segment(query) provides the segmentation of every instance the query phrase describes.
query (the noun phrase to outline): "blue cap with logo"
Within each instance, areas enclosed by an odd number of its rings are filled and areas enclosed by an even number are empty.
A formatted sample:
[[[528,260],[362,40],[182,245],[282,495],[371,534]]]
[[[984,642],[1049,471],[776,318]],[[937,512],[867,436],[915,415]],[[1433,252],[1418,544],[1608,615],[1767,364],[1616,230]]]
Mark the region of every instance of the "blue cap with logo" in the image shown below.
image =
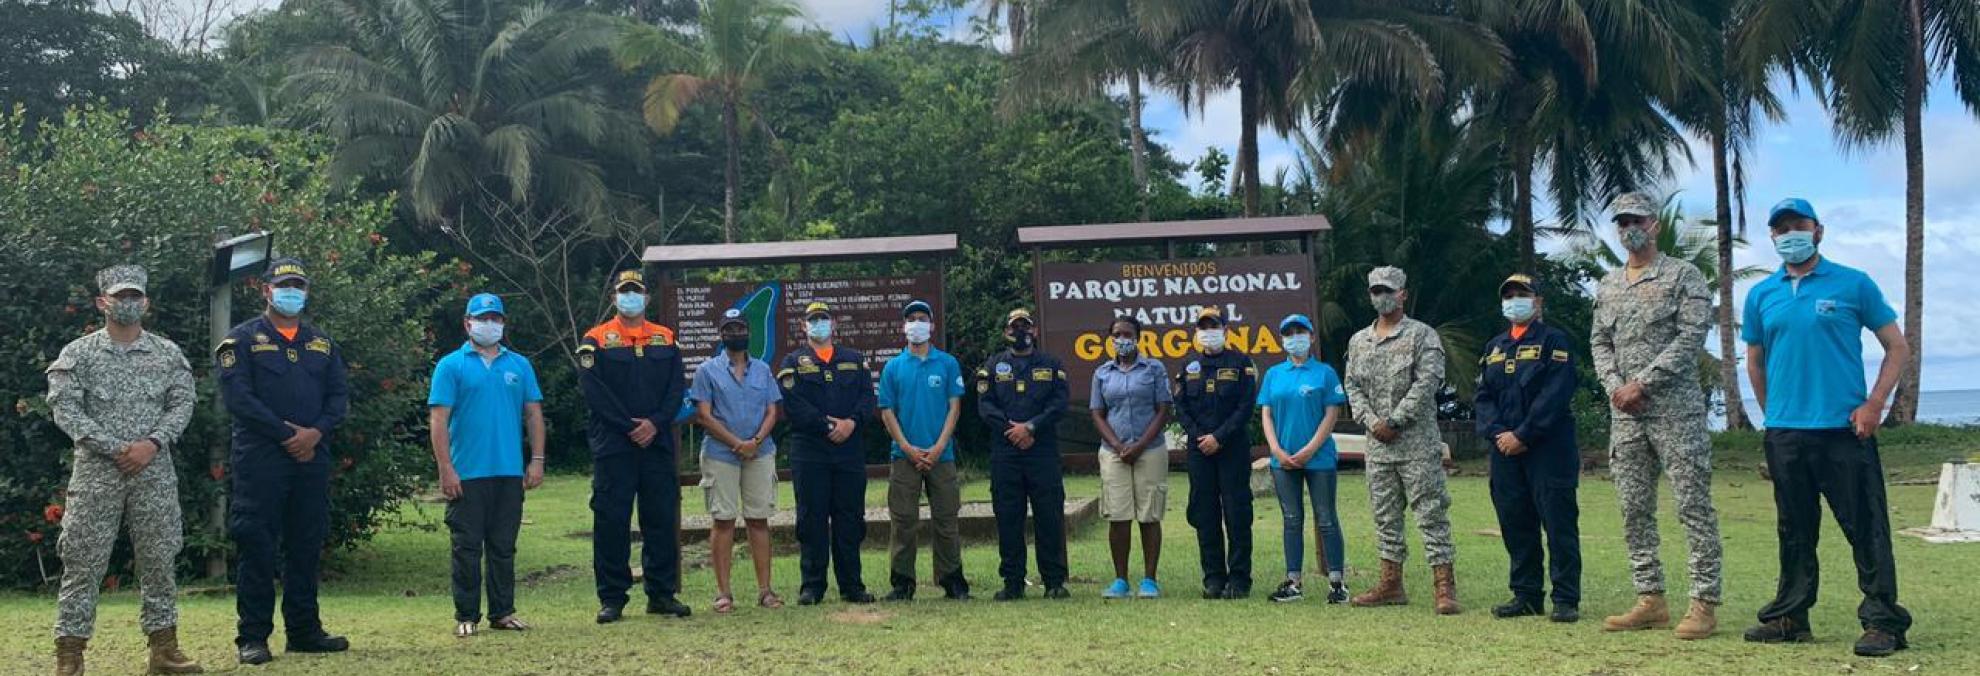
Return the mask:
[[[902,316],[905,317],[911,315],[916,312],[921,312],[926,313],[932,317],[934,314],[929,303],[923,300],[915,299],[906,304],[902,310]]]
[[[1313,325],[1310,319],[1306,315],[1297,313],[1289,315],[1282,320],[1279,326],[1279,330],[1282,334],[1289,328],[1295,326],[1301,327],[1309,332],[1313,332]]]
[[[1786,198],[1772,207],[1768,221],[1770,226],[1785,217],[1792,216],[1804,217],[1816,221],[1819,225],[1820,221],[1813,206],[1808,200],[1800,198]]]
[[[491,313],[506,316],[502,300],[497,296],[491,293],[480,293],[470,298],[467,304],[466,316],[473,317]]]

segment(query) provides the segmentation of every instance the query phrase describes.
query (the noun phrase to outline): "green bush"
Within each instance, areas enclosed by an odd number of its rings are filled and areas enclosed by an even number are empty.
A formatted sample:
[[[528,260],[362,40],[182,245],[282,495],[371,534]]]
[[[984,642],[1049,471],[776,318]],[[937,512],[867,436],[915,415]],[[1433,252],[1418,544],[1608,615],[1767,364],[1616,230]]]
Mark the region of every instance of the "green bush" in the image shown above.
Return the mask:
[[[199,411],[174,453],[187,525],[182,567],[229,549],[223,529],[210,518],[217,493],[226,490],[225,467],[209,461],[209,452],[226,444],[225,423],[216,411],[205,285],[212,240],[255,230],[272,232],[279,252],[309,261],[314,281],[310,318],[341,343],[350,367],[352,411],[330,444],[339,464],[333,481],[331,546],[350,546],[377,530],[379,518],[413,493],[428,473],[421,411],[435,347],[425,321],[439,304],[459,302],[470,278],[464,268],[435,269],[431,254],[413,256],[391,253],[378,233],[394,212],[389,201],[363,201],[330,192],[325,179],[329,145],[318,137],[258,128],[182,126],[165,120],[138,130],[125,113],[85,109],[29,133],[19,113],[0,122],[0,288],[0,401],[0,577],[6,583],[28,587],[57,573],[55,505],[61,504],[72,445],[47,417],[44,369],[63,345],[102,323],[92,304],[95,270],[126,261],[148,267],[153,305],[147,324],[154,331],[179,343],[192,361],[200,389]],[[257,287],[235,284],[235,321],[245,320],[264,307]],[[121,557],[112,573],[127,569]]]

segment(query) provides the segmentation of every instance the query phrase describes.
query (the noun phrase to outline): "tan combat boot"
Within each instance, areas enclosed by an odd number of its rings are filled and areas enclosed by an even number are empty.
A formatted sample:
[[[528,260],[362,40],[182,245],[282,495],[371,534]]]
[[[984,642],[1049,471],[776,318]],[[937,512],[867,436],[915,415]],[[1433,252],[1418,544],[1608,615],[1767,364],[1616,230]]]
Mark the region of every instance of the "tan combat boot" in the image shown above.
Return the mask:
[[[1377,585],[1366,592],[1351,599],[1351,606],[1366,607],[1392,605],[1406,605],[1408,601],[1402,578],[1402,564],[1384,559],[1382,563],[1381,577]]]
[[[1453,615],[1461,613],[1462,609],[1456,598],[1454,572],[1451,564],[1443,564],[1433,567],[1434,590],[1435,596],[1435,612],[1440,615]]]
[[[190,674],[203,672],[202,667],[181,652],[176,637],[176,627],[168,627],[148,633],[149,653],[148,674]]]
[[[58,676],[81,676],[84,672],[84,652],[88,643],[88,638],[64,636],[56,638],[56,667],[54,673]]]
[[[1664,595],[1660,594],[1640,594],[1635,605],[1622,615],[1610,616],[1604,619],[1604,631],[1623,631],[1665,627],[1669,625],[1669,614]]]
[[[1716,604],[1693,598],[1688,611],[1675,628],[1676,638],[1687,640],[1696,640],[1710,637],[1716,631],[1717,623],[1715,613]]]

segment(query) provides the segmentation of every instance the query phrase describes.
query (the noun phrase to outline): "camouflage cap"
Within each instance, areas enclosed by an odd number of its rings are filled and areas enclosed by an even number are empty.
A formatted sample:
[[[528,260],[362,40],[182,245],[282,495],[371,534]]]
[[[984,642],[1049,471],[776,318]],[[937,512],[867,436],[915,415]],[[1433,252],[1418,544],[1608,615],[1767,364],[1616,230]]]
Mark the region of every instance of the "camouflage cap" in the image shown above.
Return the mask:
[[[1639,192],[1631,192],[1617,196],[1611,204],[1612,217],[1635,216],[1639,217],[1654,218],[1658,212],[1653,200],[1646,194]]]
[[[96,280],[103,296],[110,296],[125,290],[135,290],[141,293],[146,292],[147,274],[143,267],[135,265],[123,264],[105,268],[97,273]]]
[[[1407,278],[1406,274],[1401,268],[1390,266],[1384,266],[1373,269],[1368,276],[1368,284],[1369,288],[1380,287],[1385,287],[1395,290],[1402,290],[1406,288]]]

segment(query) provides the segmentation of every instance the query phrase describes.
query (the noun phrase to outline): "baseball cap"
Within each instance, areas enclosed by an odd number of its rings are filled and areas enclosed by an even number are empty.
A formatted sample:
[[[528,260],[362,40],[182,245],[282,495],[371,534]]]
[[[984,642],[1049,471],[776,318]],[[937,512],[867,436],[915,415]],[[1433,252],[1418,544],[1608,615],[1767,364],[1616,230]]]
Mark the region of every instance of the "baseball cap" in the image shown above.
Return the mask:
[[[1008,313],[1006,321],[1006,326],[1013,324],[1020,320],[1035,323],[1029,311],[1023,308],[1019,308],[1013,310]]]
[[[1782,218],[1788,216],[1796,216],[1803,217],[1820,222],[1814,208],[1810,202],[1801,198],[1786,198],[1772,207],[1768,220],[1770,226]]]
[[[1631,192],[1620,195],[1614,199],[1611,205],[1612,217],[1634,216],[1643,217],[1655,217],[1657,213],[1655,205],[1649,196],[1640,192]]]
[[[732,308],[725,311],[719,324],[717,329],[726,327],[730,325],[742,325],[747,329],[747,322],[740,309]]]
[[[135,290],[141,293],[146,293],[147,273],[141,266],[125,264],[112,266],[98,272],[96,279],[102,295],[111,296],[126,290]]]
[[[1402,290],[1406,288],[1407,278],[1406,274],[1402,269],[1391,266],[1384,266],[1372,269],[1368,276],[1368,284],[1369,288],[1380,287],[1385,287],[1395,290]]]
[[[1212,306],[1205,306],[1198,313],[1195,325],[1199,328],[1223,327],[1226,323],[1219,308]]]
[[[305,268],[299,259],[291,257],[285,257],[276,260],[271,264],[267,274],[267,283],[272,284],[279,284],[287,281],[298,280],[308,285],[309,281]]]
[[[466,309],[466,316],[473,317],[488,313],[492,313],[506,316],[503,303],[499,296],[489,293],[479,293],[469,299]]]
[[[615,275],[612,288],[619,291],[629,284],[638,286],[642,292],[646,289],[643,273],[637,269],[630,269],[619,272]]]
[[[820,301],[813,301],[807,305],[803,316],[808,319],[818,315],[830,315],[831,309],[827,303]]]
[[[1524,288],[1538,295],[1543,295],[1543,285],[1530,275],[1523,273],[1515,273],[1504,280],[1499,287],[1499,292],[1502,296],[1507,288],[1516,286]]]
[[[923,312],[928,314],[932,317],[934,314],[929,303],[919,299],[915,299],[906,304],[902,309],[902,316],[905,317],[916,312]]]
[[[1302,327],[1309,332],[1313,331],[1313,325],[1310,319],[1306,315],[1296,313],[1287,316],[1281,322],[1279,326],[1280,333],[1284,333],[1289,328],[1295,326]]]

